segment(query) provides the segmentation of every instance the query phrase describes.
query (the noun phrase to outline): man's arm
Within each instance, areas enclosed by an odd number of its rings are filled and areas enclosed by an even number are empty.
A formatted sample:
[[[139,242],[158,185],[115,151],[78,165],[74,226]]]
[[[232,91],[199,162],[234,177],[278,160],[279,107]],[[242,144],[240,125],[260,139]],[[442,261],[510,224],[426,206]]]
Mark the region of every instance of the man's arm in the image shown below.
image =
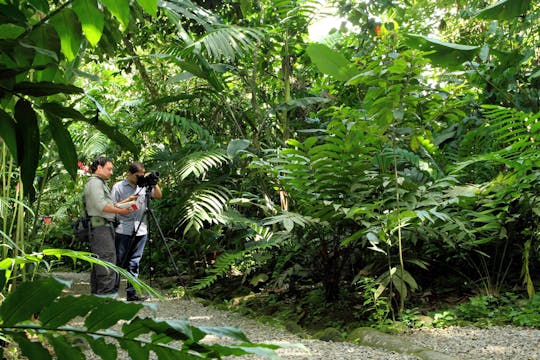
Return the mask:
[[[110,204],[106,204],[103,208],[102,211],[104,212],[113,213],[119,215],[127,215],[134,211],[133,210],[131,207],[130,207],[122,209]]]

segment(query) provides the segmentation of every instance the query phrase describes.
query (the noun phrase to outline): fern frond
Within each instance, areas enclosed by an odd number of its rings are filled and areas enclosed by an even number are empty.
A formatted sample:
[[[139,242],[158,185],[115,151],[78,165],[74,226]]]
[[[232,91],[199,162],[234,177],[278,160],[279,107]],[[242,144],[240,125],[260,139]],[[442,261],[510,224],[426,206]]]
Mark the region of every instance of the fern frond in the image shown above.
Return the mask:
[[[487,126],[491,129],[494,139],[501,149],[510,146],[515,150],[531,147],[537,148],[537,144],[540,139],[540,122],[539,124],[540,113],[533,114],[524,112],[509,108],[505,108],[498,106],[484,106],[484,114],[488,120]]]
[[[226,204],[230,197],[230,191],[224,187],[217,185],[211,185],[205,184],[194,190],[182,207],[181,211],[182,215],[178,226],[185,225],[184,233],[186,233],[192,228],[199,232],[205,223],[221,223],[220,216],[226,208]]]
[[[211,150],[209,151],[201,151],[190,154],[184,161],[184,165],[180,168],[179,175],[182,181],[192,174],[199,178],[213,168],[217,168],[229,163],[230,160],[224,152],[220,150]]]
[[[156,125],[162,124],[166,124],[170,125],[175,129],[186,137],[191,132],[198,136],[201,139],[209,139],[210,135],[208,131],[200,126],[196,121],[191,120],[179,115],[166,112],[153,112],[149,117],[152,121],[152,126],[154,129]]]
[[[246,256],[255,252],[266,251],[281,246],[282,237],[274,236],[272,232],[267,228],[252,222],[249,227],[256,233],[252,237],[260,240],[256,241],[249,242],[249,247],[244,250],[233,252],[227,252],[220,255],[217,259],[213,267],[208,271],[209,275],[197,281],[196,285],[193,286],[193,289],[200,290],[212,285],[217,279],[226,275],[234,265],[244,260]]]
[[[85,159],[93,159],[96,155],[102,154],[106,152],[109,146],[110,140],[104,135],[100,132],[95,132],[89,133],[83,132],[85,133],[74,133],[72,137],[75,144],[80,144],[80,147],[78,148],[78,152],[81,157]]]

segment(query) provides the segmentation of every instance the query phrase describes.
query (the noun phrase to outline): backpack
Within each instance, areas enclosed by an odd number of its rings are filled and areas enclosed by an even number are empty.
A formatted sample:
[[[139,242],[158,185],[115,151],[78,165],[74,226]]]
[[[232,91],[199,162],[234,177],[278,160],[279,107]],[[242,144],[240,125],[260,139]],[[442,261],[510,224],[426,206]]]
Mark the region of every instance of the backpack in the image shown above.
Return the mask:
[[[78,242],[80,247],[84,248],[88,247],[91,236],[91,228],[90,217],[87,215],[85,198],[82,196],[83,207],[81,216],[74,221],[71,225],[73,232],[74,238],[74,242]]]

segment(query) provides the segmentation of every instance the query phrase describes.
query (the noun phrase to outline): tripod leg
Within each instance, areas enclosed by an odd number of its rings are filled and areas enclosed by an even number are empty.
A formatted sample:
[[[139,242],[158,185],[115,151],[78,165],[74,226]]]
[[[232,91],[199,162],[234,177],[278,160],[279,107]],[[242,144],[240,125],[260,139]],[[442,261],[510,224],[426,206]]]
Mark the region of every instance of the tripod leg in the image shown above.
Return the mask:
[[[153,213],[152,209],[149,208],[147,209],[151,216],[158,230],[161,239],[166,249],[170,259],[172,265],[178,277],[180,277],[180,273],[177,266],[174,258],[171,252],[158,221],[157,220],[154,213]],[[148,232],[149,238],[150,241],[150,232]]]

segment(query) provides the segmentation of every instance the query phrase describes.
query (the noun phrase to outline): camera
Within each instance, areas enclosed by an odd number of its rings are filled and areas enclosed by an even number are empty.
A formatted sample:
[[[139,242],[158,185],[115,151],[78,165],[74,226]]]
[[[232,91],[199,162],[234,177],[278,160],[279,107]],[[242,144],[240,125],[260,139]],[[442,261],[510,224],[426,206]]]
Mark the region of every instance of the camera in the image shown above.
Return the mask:
[[[159,172],[151,172],[144,176],[138,176],[137,179],[137,186],[142,187],[151,187],[157,184],[158,180],[160,176]]]

